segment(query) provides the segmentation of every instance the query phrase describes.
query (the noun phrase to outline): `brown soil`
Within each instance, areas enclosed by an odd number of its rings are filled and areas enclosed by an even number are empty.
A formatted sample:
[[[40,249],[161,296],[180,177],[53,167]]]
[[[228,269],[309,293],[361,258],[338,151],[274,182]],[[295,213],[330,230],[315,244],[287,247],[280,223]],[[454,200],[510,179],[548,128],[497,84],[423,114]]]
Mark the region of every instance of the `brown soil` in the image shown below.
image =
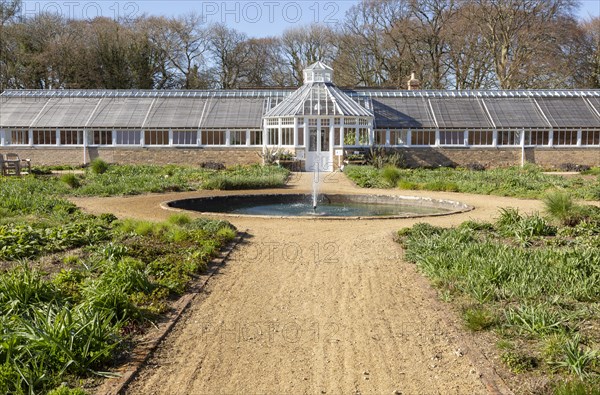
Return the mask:
[[[393,232],[424,220],[435,225],[452,226],[469,219],[492,220],[499,207],[518,207],[523,213],[541,209],[539,201],[450,193],[377,190],[368,191],[357,188],[342,175],[335,174],[320,182],[321,192],[401,194],[456,200],[475,206],[475,210],[468,213],[424,219],[324,221],[289,219],[226,218],[241,230],[247,230],[249,238],[233,252],[229,261],[209,283],[203,294],[196,298],[172,332],[159,347],[126,392],[132,394],[231,394],[235,393],[266,394],[394,394],[477,394],[488,393],[495,383],[501,392],[508,392],[494,372],[493,354],[470,342],[474,340],[461,326],[459,317],[449,306],[438,300],[436,293],[413,265],[403,261],[401,248],[393,241]],[[161,220],[173,213],[159,208],[160,202],[188,197],[224,194],[228,192],[200,191],[200,192],[128,197],[72,199],[80,206],[93,213],[111,212],[118,216]],[[310,191],[311,174],[297,174],[287,192]]]

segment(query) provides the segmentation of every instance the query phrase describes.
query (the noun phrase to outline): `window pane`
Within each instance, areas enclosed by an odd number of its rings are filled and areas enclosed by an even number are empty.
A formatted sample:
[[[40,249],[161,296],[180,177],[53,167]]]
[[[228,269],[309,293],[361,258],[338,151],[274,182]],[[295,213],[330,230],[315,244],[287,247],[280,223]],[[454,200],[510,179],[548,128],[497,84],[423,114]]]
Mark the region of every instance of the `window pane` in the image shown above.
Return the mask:
[[[294,129],[292,128],[282,128],[282,140],[281,145],[292,145],[294,144],[293,139],[293,135]]]
[[[83,145],[83,131],[79,130],[60,130],[60,140],[62,145]]]
[[[349,129],[344,129],[344,145],[349,146],[355,146],[356,144],[356,132],[354,128],[347,128]]]
[[[16,130],[10,130],[10,132],[8,135],[8,139],[7,143],[9,144],[16,145],[25,145],[29,144],[29,135],[28,130],[24,129],[18,129]]]
[[[403,130],[390,130],[390,145],[405,145],[407,140],[407,131]]]
[[[598,131],[582,131],[582,145],[600,145],[600,130],[596,130]]]
[[[202,130],[202,145],[225,145],[226,141],[226,131],[222,130]]]
[[[435,131],[412,131],[411,138],[411,144],[414,145],[432,146],[435,145]]]
[[[315,128],[310,128],[309,131],[309,149],[307,149],[311,152],[316,152],[317,150],[317,129]]]
[[[112,131],[108,130],[95,130],[90,132],[91,136],[90,140],[92,145],[112,145]]]
[[[230,144],[233,145],[246,145],[246,131],[244,130],[233,130],[231,131],[230,132]]]
[[[140,135],[139,131],[121,130],[116,130],[116,145],[139,145],[140,143],[139,138],[140,140]]]
[[[326,152],[330,151],[330,139],[329,128],[322,128],[321,131],[321,151]]]
[[[145,144],[148,145],[169,145],[169,135],[168,131],[164,130],[147,130],[144,132]]]
[[[33,145],[56,145],[56,130],[33,130]]]
[[[197,131],[187,131],[172,131],[173,137],[173,145],[197,145]]]
[[[493,145],[493,131],[469,131],[468,138],[468,145]]]
[[[262,130],[251,130],[250,133],[250,145],[262,145],[263,143],[263,134]]]
[[[440,145],[464,145],[464,131],[439,131],[440,141]]]
[[[378,145],[385,145],[386,143],[386,139],[387,131],[385,130],[375,130],[375,144]]]

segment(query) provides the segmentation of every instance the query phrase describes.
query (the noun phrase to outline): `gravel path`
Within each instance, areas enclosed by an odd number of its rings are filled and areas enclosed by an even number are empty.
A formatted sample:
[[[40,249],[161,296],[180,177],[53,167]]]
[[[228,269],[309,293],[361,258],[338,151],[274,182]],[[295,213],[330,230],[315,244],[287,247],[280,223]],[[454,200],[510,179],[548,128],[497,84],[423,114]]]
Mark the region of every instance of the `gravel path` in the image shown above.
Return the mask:
[[[173,331],[160,346],[128,389],[128,394],[395,394],[489,394],[483,379],[494,380],[493,367],[475,347],[464,348],[467,337],[456,316],[440,301],[426,279],[402,259],[402,250],[392,240],[394,232],[424,219],[327,221],[276,219],[227,218],[241,230],[247,230],[249,237],[233,253],[230,260],[209,283],[204,293],[195,299]],[[433,224],[451,226],[468,219],[493,219],[499,207],[514,206],[525,212],[541,209],[539,201],[449,193],[390,191],[368,191],[357,188],[342,175],[335,174],[320,182],[321,192],[401,194],[420,195],[460,201],[477,207],[470,213],[425,219]],[[111,212],[120,217],[163,219],[172,214],[158,207],[162,201],[227,192],[202,192],[109,198],[73,199],[81,207],[93,213]],[[310,191],[311,174],[299,174],[287,192]]]

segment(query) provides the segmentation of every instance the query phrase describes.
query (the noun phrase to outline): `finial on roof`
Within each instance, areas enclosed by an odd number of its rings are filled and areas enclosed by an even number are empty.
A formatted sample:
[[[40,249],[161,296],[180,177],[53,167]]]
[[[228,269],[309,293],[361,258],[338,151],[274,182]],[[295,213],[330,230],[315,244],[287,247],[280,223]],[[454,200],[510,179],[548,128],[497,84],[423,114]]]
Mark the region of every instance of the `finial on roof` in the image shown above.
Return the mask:
[[[407,87],[408,90],[418,90],[421,88],[421,84],[420,80],[416,79],[414,71],[413,73],[412,71],[410,79],[408,80]]]

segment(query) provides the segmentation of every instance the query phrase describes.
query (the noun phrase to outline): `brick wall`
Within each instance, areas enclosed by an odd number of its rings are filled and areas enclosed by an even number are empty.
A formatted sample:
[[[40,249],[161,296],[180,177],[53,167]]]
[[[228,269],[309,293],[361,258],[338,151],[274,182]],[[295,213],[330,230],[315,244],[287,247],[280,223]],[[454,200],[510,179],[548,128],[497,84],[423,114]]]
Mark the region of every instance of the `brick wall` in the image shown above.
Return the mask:
[[[520,148],[418,148],[420,149],[402,150],[409,166],[462,166],[472,163],[484,164],[487,168],[502,167],[521,164],[522,152]],[[546,168],[556,168],[564,163],[571,163],[592,166],[600,166],[600,148],[525,148],[525,162],[534,163]]]
[[[110,163],[127,164],[166,164],[199,165],[206,162],[217,162],[227,165],[260,163],[263,161],[258,154],[262,152],[262,148],[240,148],[236,147],[228,148],[171,148],[167,147],[157,148],[134,148],[88,147],[85,152],[87,163],[98,157]],[[80,165],[84,163],[84,148],[78,147],[0,147],[0,153],[15,152],[22,158],[30,158],[33,166],[40,165]]]
[[[87,163],[98,157],[110,163],[129,164],[139,163],[164,164],[181,164],[198,165],[205,162],[218,162],[226,165],[260,163],[261,159],[258,154],[263,150],[259,147],[252,148],[244,147],[212,148],[137,148],[89,147],[86,151],[86,159]],[[521,148],[414,148],[412,149],[401,149],[409,166],[443,166],[456,165],[463,166],[470,163],[480,163],[489,168],[521,164]],[[525,152],[526,162],[538,164],[546,168],[558,167],[561,163],[571,163],[592,166],[600,166],[600,148],[527,148]],[[33,165],[80,165],[84,163],[84,150],[80,147],[0,147],[0,153],[14,152],[25,158],[30,158]],[[335,163],[337,168],[338,157],[334,157]]]

